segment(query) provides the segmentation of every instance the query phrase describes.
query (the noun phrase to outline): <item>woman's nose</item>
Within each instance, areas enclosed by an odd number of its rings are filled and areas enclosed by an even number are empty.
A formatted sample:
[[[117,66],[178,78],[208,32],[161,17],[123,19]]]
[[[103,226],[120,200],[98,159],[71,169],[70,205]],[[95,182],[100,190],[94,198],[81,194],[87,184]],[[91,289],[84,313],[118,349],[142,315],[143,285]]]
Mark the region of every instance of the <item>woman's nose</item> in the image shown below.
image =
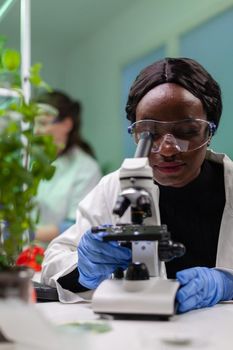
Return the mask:
[[[177,142],[175,137],[171,134],[167,134],[163,136],[157,151],[157,153],[159,153],[164,156],[171,156],[181,152],[181,150]]]

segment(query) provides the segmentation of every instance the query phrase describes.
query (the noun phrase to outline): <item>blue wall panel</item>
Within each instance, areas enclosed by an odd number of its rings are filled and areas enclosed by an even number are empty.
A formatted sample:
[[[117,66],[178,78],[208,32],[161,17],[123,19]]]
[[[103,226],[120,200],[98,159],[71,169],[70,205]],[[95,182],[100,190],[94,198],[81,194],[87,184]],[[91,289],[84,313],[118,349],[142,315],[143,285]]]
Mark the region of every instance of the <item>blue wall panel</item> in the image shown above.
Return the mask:
[[[193,58],[197,60],[208,70],[221,86],[223,98],[223,111],[222,118],[219,129],[212,141],[211,148],[219,152],[226,152],[233,160],[233,41],[232,37],[233,31],[233,9],[232,9],[225,12],[202,25],[196,29],[182,36],[180,42],[180,52],[182,56]]]
[[[122,92],[121,105],[122,117],[123,139],[123,157],[133,157],[135,150],[135,145],[131,136],[128,134],[127,129],[130,124],[126,118],[125,107],[128,96],[129,90],[132,84],[136,77],[142,69],[165,56],[165,50],[163,46],[162,48],[158,49],[151,53],[133,62],[125,67],[122,71]]]

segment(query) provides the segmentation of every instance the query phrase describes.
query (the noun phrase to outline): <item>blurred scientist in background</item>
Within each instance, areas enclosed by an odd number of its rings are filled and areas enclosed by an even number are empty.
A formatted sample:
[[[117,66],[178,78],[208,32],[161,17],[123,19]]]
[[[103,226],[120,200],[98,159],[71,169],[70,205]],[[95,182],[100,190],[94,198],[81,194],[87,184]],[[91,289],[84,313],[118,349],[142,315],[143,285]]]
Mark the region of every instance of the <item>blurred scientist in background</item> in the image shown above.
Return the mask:
[[[35,239],[44,242],[48,242],[63,232],[75,222],[77,206],[81,199],[97,184],[101,177],[101,172],[92,149],[90,145],[82,139],[81,132],[81,106],[78,101],[74,101],[63,92],[53,90],[53,92],[43,94],[37,100],[41,108],[41,114],[36,118],[35,125],[35,132],[38,134],[51,134],[58,149],[58,156],[54,163],[56,169],[53,178],[49,181],[42,181],[39,187],[37,198],[39,206],[40,214],[39,224],[35,233]]]

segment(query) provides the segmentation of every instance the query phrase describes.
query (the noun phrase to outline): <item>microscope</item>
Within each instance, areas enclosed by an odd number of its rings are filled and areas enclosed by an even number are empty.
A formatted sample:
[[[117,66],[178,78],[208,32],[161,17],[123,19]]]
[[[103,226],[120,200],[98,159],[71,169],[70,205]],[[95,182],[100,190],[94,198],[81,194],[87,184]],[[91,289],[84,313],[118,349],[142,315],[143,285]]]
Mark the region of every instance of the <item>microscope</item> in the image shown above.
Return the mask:
[[[101,314],[110,314],[117,318],[163,318],[167,319],[174,314],[176,310],[175,301],[176,293],[179,287],[179,282],[175,280],[167,279],[166,275],[165,262],[181,256],[185,253],[185,248],[181,243],[173,242],[167,229],[166,225],[161,225],[159,213],[158,192],[158,188],[153,181],[153,174],[152,169],[149,164],[148,158],[153,142],[153,135],[149,132],[142,132],[137,147],[134,158],[125,159],[120,169],[120,180],[121,190],[112,213],[121,218],[129,207],[130,209],[131,222],[126,224],[118,224],[115,226],[100,226],[92,228],[93,234],[102,231],[106,231],[106,236],[102,237],[104,241],[118,241],[120,245],[132,246],[132,262],[125,271],[119,268],[115,272],[112,279],[108,279],[102,282],[93,294],[92,305],[94,312]]]

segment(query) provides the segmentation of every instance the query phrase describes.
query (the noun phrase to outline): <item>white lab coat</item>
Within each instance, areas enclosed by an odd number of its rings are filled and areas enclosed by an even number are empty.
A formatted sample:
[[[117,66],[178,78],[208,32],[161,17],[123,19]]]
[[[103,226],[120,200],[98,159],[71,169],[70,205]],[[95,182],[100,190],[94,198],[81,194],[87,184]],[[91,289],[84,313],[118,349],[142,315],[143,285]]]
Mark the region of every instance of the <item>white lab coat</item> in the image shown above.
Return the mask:
[[[57,287],[60,301],[67,303],[77,302],[91,297],[92,291],[76,294],[62,288],[57,281],[58,278],[67,274],[76,268],[78,259],[77,252],[77,246],[82,235],[92,226],[104,224],[116,224],[116,219],[112,214],[112,210],[120,191],[119,170],[118,170],[102,178],[100,182],[85,198],[79,205],[76,218],[76,224],[71,227],[64,233],[51,242],[46,252],[43,265],[42,280],[44,283]],[[218,154],[211,151],[207,151],[206,158],[214,162],[223,163],[224,167],[224,174],[226,201],[221,224],[217,252],[216,267],[233,273],[233,163],[225,154]],[[130,211],[128,210],[120,222],[130,222]]]

